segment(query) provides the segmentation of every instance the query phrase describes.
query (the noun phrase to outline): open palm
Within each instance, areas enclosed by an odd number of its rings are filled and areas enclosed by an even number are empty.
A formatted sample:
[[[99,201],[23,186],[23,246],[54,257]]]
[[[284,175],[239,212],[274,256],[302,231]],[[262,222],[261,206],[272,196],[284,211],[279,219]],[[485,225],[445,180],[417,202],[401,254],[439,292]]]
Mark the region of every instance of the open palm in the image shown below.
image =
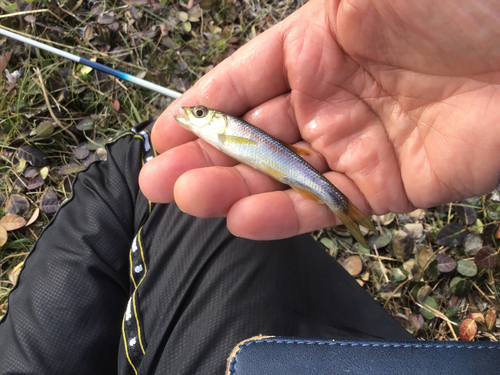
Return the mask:
[[[494,1],[376,1],[360,0],[342,1],[312,0],[293,15],[244,46],[203,78],[164,112],[153,129],[153,143],[161,155],[146,164],[140,176],[141,188],[149,199],[159,202],[175,201],[185,212],[202,217],[226,216],[229,229],[236,235],[254,239],[278,239],[340,223],[326,207],[307,199],[266,176],[236,162],[177,125],[173,118],[181,106],[200,104],[239,116],[283,140],[311,150],[314,155],[307,159],[366,213],[407,212],[416,207],[426,207],[489,192],[500,178],[500,32],[500,12]]]

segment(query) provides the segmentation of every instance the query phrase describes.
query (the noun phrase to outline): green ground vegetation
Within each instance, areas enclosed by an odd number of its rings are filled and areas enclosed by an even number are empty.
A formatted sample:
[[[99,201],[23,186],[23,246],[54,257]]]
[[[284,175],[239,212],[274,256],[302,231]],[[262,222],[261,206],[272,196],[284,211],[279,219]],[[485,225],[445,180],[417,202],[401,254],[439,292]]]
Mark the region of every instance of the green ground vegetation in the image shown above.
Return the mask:
[[[157,117],[172,100],[161,95],[115,79],[62,58],[0,36],[0,314],[6,311],[8,293],[13,286],[24,259],[62,201],[70,196],[73,176],[94,161],[106,159],[105,142],[120,132],[144,120]],[[496,313],[500,305],[498,251],[500,212],[500,194],[495,191],[488,195],[406,214],[390,214],[374,218],[380,234],[367,236],[371,251],[353,244],[352,237],[341,227],[316,232],[312,234],[358,281],[377,300],[409,331],[422,340],[474,340],[497,341],[500,333]],[[287,16],[303,4],[299,1],[208,0],[181,2],[148,0],[112,1],[61,0],[32,2],[0,0],[1,26],[64,50],[102,63],[183,93],[199,78],[248,41]]]

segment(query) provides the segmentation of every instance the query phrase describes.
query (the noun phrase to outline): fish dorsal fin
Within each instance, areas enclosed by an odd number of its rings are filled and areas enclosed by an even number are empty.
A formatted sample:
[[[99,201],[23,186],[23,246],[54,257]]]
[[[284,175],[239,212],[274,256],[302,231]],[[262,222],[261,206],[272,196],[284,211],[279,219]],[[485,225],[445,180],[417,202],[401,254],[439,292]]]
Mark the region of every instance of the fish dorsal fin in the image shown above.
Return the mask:
[[[259,144],[257,142],[247,138],[229,135],[221,134],[219,134],[218,137],[219,141],[224,144],[228,144],[249,145],[255,145]]]
[[[316,195],[309,191],[301,188],[292,186],[293,189],[303,196],[314,201],[319,204],[323,204],[325,203],[316,196]]]
[[[304,156],[311,156],[312,154],[311,152],[305,149],[297,147],[292,145],[288,145],[288,147],[292,149],[293,151],[299,155]]]

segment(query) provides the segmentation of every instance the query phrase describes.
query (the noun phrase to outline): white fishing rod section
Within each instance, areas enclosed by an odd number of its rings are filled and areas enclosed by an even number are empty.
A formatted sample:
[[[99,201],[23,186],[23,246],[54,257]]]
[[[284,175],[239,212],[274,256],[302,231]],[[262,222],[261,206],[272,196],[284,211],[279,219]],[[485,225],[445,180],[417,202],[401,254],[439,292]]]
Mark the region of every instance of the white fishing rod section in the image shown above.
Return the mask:
[[[68,59],[118,78],[135,84],[170,97],[175,99],[182,95],[181,93],[155,84],[123,72],[79,56],[75,55],[28,38],[6,30],[1,28],[0,29],[0,34],[8,37],[28,44],[66,58]]]

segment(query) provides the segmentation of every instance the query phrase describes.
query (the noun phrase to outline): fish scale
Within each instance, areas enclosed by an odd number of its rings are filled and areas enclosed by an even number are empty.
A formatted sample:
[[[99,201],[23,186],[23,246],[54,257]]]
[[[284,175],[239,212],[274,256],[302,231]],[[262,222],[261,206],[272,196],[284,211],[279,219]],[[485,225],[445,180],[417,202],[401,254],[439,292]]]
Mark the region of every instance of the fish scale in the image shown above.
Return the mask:
[[[288,185],[302,186],[315,192],[319,199],[328,205],[328,201],[333,201],[333,205],[338,209],[342,210],[347,208],[347,198],[328,180],[310,164],[294,151],[286,144],[258,128],[238,118],[228,118],[228,126],[226,129],[226,133],[255,141],[259,145],[226,145],[222,147],[216,147],[230,156],[243,163],[248,165],[265,162],[268,166],[284,175],[279,181]],[[226,148],[225,152],[222,148]]]
[[[221,151],[240,162],[260,171],[281,182],[288,185],[303,195],[319,203],[326,204],[340,219],[351,233],[364,247],[368,248],[368,244],[360,231],[359,224],[377,233],[373,224],[348,198],[317,170],[298,154],[311,155],[307,150],[303,150],[287,144],[243,120],[218,111],[201,106],[183,107],[183,114],[174,117],[178,123]]]

